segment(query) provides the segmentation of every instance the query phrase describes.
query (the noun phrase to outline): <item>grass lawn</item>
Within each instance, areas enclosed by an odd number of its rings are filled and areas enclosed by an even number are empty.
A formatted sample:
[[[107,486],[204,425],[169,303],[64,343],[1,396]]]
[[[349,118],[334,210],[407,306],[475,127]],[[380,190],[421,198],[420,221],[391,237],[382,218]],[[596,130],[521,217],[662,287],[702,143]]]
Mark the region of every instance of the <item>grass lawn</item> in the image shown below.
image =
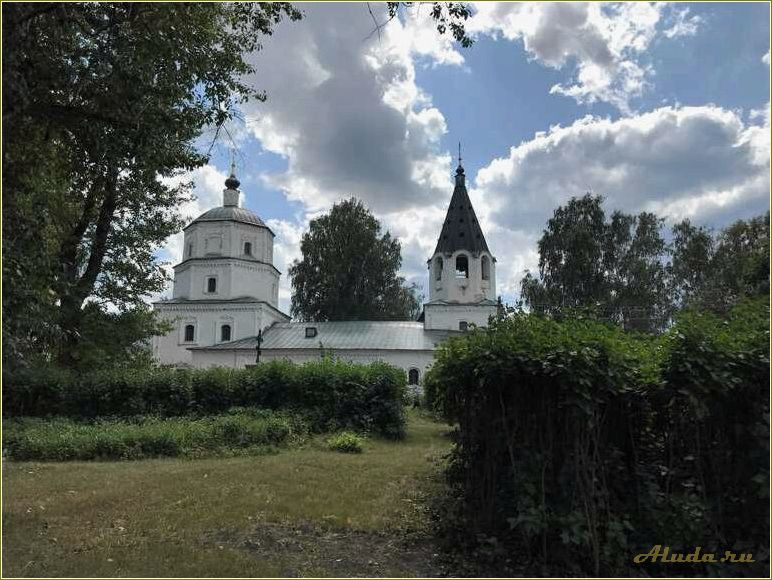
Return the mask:
[[[78,462],[56,463],[5,462],[3,473],[3,576],[56,576],[137,577],[148,576],[436,576],[439,572],[428,527],[426,499],[439,488],[441,456],[450,448],[445,426],[414,414],[410,416],[407,440],[397,442],[369,439],[362,454],[337,453],[327,450],[323,436],[299,448],[267,456],[190,460],[168,459],[114,462]]]

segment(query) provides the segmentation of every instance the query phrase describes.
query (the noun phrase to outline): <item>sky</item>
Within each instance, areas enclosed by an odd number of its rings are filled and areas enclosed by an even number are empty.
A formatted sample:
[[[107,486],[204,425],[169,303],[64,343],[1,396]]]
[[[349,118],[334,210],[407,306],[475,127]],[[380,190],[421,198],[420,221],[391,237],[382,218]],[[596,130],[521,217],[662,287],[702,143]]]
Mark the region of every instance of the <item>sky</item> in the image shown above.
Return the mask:
[[[402,276],[426,289],[428,280],[427,261],[434,250],[450,197],[459,140],[471,199],[497,266],[498,292],[507,303],[516,300],[525,270],[538,271],[537,241],[555,208],[588,191],[605,196],[605,211],[654,211],[670,225],[685,218],[717,230],[736,220],[761,214],[770,208],[770,7],[768,3],[501,3],[476,3],[465,27],[476,43],[466,49],[437,32],[426,5],[417,4],[389,22],[383,4],[354,3],[296,4],[305,13],[302,21],[280,23],[258,52],[246,56],[256,70],[246,80],[267,94],[267,101],[242,104],[241,119],[228,127],[232,139],[215,143],[210,164],[181,177],[194,180],[196,198],[181,209],[188,220],[221,203],[223,184],[229,172],[232,145],[242,192],[241,205],[260,215],[275,232],[274,262],[282,274],[279,298],[281,310],[289,311],[291,287],[286,271],[300,255],[300,240],[310,220],[328,211],[336,201],[354,196],[362,200],[402,245]],[[183,235],[172,236],[156,255],[166,265],[180,262]],[[208,150],[212,135],[204,134],[199,145]],[[373,18],[385,25],[377,35]]]

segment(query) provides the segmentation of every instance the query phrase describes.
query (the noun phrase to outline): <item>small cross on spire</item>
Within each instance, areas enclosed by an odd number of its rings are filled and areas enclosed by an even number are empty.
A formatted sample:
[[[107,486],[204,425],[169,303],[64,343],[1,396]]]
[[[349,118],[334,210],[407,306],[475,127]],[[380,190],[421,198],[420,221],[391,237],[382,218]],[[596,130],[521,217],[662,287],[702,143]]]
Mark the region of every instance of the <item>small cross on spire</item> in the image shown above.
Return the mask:
[[[235,150],[231,147],[231,163],[230,176],[226,179],[225,183],[226,187],[230,190],[238,190],[240,183],[236,176]],[[227,205],[234,205],[229,203],[224,204]]]
[[[458,157],[458,163],[459,167],[462,166],[461,144],[461,143],[459,140],[458,147],[458,152],[459,150]]]

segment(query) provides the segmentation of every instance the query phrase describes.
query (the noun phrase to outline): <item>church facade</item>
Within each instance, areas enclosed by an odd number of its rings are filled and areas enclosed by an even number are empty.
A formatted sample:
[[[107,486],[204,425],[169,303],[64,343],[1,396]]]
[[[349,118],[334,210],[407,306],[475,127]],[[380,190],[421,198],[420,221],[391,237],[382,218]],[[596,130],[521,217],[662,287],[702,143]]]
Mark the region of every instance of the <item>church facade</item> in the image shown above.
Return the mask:
[[[467,329],[470,324],[485,326],[497,309],[495,274],[496,259],[489,250],[466,189],[464,169],[459,162],[455,177],[455,186],[435,251],[427,263],[429,278],[429,298],[418,321],[364,321],[294,322],[278,308],[278,288],[280,273],[273,265],[273,232],[260,217],[239,205],[240,186],[233,167],[223,192],[223,205],[205,212],[184,228],[184,259],[175,266],[172,298],[154,303],[154,307],[161,317],[173,325],[173,331],[153,339],[153,355],[159,363],[198,368],[217,366],[240,368],[262,361],[281,359],[304,362],[329,355],[354,362],[384,361],[404,369],[411,383],[418,384],[433,361],[434,351],[442,341]]]

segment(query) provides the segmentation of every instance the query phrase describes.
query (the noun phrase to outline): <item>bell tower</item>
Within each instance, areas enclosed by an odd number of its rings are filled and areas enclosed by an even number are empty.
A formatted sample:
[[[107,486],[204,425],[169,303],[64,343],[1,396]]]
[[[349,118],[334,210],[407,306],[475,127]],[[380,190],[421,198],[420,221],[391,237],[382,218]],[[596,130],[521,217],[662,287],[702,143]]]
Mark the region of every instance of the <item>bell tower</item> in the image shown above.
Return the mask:
[[[435,251],[427,263],[429,272],[429,301],[424,306],[424,322],[426,329],[464,330],[471,324],[486,326],[490,316],[495,314],[497,309],[495,274],[496,258],[491,254],[475,213],[465,185],[465,174],[460,153],[459,143],[459,161],[455,175],[455,186]]]

